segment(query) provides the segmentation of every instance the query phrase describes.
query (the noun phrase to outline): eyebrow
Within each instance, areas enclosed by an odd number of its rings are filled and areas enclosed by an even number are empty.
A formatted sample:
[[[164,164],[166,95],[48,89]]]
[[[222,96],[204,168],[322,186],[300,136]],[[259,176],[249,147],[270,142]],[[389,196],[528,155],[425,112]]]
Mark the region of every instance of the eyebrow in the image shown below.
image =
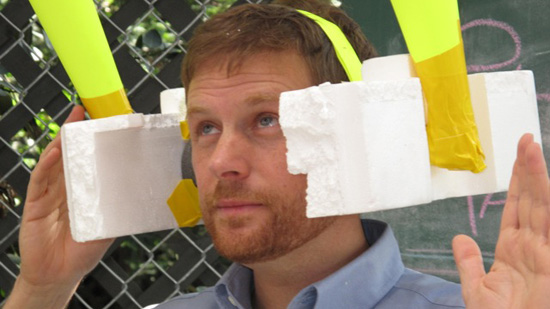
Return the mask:
[[[276,95],[271,93],[263,93],[265,94],[260,94],[256,95],[246,98],[244,103],[247,105],[253,105],[251,106],[257,105],[268,102],[278,101],[279,99],[279,94]]]
[[[208,110],[204,107],[200,106],[192,106],[188,108],[186,112],[186,118],[189,118],[190,115],[200,114],[205,113],[207,113]]]
[[[249,97],[244,100],[244,104],[249,107],[251,107],[270,102],[279,101],[279,94],[276,95],[271,93],[264,93],[255,95]],[[186,119],[191,115],[208,113],[209,109],[202,106],[196,106],[196,105],[188,108],[186,115]]]

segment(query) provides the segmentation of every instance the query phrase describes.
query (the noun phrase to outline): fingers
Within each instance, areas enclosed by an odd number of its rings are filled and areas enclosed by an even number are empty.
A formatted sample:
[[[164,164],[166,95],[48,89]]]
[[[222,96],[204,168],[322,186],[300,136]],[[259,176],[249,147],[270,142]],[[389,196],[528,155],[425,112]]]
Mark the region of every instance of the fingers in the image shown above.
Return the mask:
[[[545,160],[540,145],[533,143],[527,147],[525,154],[527,181],[527,185],[529,189],[530,201],[530,217],[529,226],[536,235],[542,235],[547,239],[548,235],[549,217],[550,213],[549,209],[550,205],[550,188]]]
[[[527,221],[528,214],[522,213],[523,218],[520,220],[519,208],[520,192],[526,188],[520,184],[522,184],[521,180],[524,174],[523,154],[528,144],[532,142],[533,136],[529,134],[525,134],[520,140],[518,144],[516,160],[514,164],[505,206],[504,209],[501,222],[501,230],[508,228],[518,228],[520,225],[520,221],[524,222]]]
[[[31,203],[38,199],[46,192],[48,184],[48,179],[52,169],[58,169],[58,166],[62,164],[60,158],[61,160],[61,152],[59,148],[52,148],[49,152],[41,155],[39,162],[32,173],[30,179],[27,191],[27,203],[31,202]]]
[[[500,231],[509,228],[517,229],[519,226],[518,212],[519,196],[519,166],[517,158],[515,164],[514,162],[513,170],[506,201],[502,216]]]
[[[32,202],[34,201],[44,194],[47,188],[49,179],[52,174],[56,172],[59,173],[61,170],[61,144],[60,135],[58,135],[46,148],[41,155],[40,159],[33,172],[30,179],[27,194],[27,202]],[[84,119],[84,109],[80,106],[75,106],[65,122],[65,124],[72,122],[79,121]]]
[[[525,153],[527,149],[533,142],[533,134],[525,134],[520,140],[518,144],[518,150],[516,162],[518,163],[518,176],[519,194],[517,197],[518,208],[519,226],[522,227],[528,227],[530,224],[530,211],[531,199],[529,185],[528,180],[527,161]]]
[[[507,200],[503,215],[501,230],[508,227],[517,228],[528,229],[537,235],[540,235],[546,238],[550,238],[550,182],[548,178],[547,168],[540,144],[534,143],[532,134],[526,134],[519,140],[517,158],[515,163]]]
[[[81,106],[76,105],[78,106],[74,106],[71,112],[67,118],[64,123],[65,124],[73,122],[80,121],[84,119],[84,108]],[[58,133],[58,135],[46,148],[43,153],[43,155],[48,155],[46,154],[54,148],[60,148],[61,143],[60,139],[60,135]]]
[[[475,292],[480,281],[485,274],[482,256],[479,247],[473,239],[465,235],[456,235],[452,242],[453,253],[459,274],[462,287],[463,298],[466,300],[470,298],[468,297]]]

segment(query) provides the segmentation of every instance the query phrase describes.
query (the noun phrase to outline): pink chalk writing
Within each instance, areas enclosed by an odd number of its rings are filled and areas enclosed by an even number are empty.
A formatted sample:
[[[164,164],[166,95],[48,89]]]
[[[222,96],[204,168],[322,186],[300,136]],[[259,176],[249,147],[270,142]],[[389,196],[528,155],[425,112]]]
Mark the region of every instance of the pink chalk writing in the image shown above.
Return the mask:
[[[550,102],[550,93],[543,93],[541,94],[537,94],[537,100],[546,101],[546,102]]]
[[[486,195],[482,204],[482,206],[479,214],[479,218],[482,219],[483,219],[488,206],[493,205],[503,205],[505,204],[505,200],[501,200],[493,201],[491,199],[493,195],[494,194],[490,194]]]
[[[474,207],[473,196],[468,196],[467,199],[468,209],[469,219],[471,230],[473,235],[476,236],[478,235],[477,230],[477,226],[474,211]]]
[[[478,236],[477,225],[475,213],[475,208],[474,201],[472,196],[468,196],[467,199],[469,219],[471,231],[473,236]],[[483,219],[488,206],[501,206],[505,204],[505,200],[492,200],[493,194],[487,194],[482,202],[481,207],[479,214],[479,219]]]
[[[468,65],[467,68],[469,72],[491,71],[500,69],[510,65],[517,61],[521,54],[522,46],[521,39],[518,34],[513,27],[504,22],[498,21],[491,19],[477,19],[465,24],[461,28],[463,32],[471,28],[476,27],[484,26],[497,28],[506,31],[510,36],[514,42],[515,46],[515,52],[514,56],[510,59],[506,61],[494,64],[486,65]],[[521,65],[517,67],[520,69]]]

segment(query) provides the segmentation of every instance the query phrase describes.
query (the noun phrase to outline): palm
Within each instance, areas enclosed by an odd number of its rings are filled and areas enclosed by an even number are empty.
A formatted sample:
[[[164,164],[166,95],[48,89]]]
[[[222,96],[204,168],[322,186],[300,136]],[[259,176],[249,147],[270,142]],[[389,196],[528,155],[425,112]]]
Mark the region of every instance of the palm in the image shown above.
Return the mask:
[[[526,135],[521,140],[518,147],[518,154],[503,215],[500,233],[495,254],[495,261],[489,272],[485,274],[479,249],[472,239],[462,235],[455,238],[453,246],[463,288],[463,295],[467,306],[473,308],[546,308],[550,307],[550,253],[549,235],[550,209],[550,186],[543,156],[539,146],[533,143],[532,136]]]

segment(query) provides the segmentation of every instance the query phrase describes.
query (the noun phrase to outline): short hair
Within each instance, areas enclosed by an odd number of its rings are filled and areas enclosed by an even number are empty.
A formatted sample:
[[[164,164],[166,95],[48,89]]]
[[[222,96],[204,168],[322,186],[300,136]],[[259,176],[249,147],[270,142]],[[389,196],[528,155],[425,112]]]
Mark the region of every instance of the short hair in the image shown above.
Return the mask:
[[[219,59],[227,65],[228,74],[239,67],[249,57],[259,53],[272,51],[279,52],[289,50],[296,51],[305,61],[309,69],[313,81],[316,85],[326,82],[337,83],[350,80],[338,59],[332,44],[326,35],[316,22],[296,11],[300,9],[313,13],[338,25],[354,48],[361,62],[377,55],[376,51],[363,34],[358,24],[346,15],[344,11],[332,5],[318,1],[306,0],[281,0],[266,4],[250,4],[240,5],[218,15],[196,28],[193,36],[189,42],[187,53],[182,64],[181,77],[184,86],[187,90],[197,68],[210,59]]]

